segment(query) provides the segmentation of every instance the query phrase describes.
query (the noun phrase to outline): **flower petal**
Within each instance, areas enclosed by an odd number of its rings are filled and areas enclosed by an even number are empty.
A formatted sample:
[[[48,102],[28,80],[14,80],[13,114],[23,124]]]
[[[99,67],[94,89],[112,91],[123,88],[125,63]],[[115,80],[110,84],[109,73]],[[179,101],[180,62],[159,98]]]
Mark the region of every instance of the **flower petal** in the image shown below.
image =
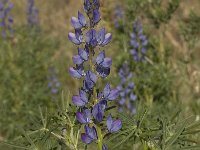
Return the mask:
[[[85,128],[84,126],[86,134],[92,139],[97,139],[97,132],[95,127],[94,126],[90,128],[89,126],[85,125]]]
[[[107,83],[103,91],[103,94],[104,98],[107,98],[109,95],[111,91],[110,84]]]
[[[103,28],[98,32],[97,36],[97,40],[99,45],[100,45],[104,42],[105,38],[105,31],[106,33],[105,28]]]
[[[69,40],[74,43],[74,44],[79,45],[82,43],[77,39],[75,34],[70,32],[68,35]]]
[[[111,133],[119,131],[122,127],[122,123],[121,120],[115,120],[112,124],[112,126],[110,130],[109,130]]]
[[[110,67],[112,64],[112,59],[110,58],[105,58],[101,65],[106,68]]]
[[[72,99],[73,104],[79,107],[81,107],[85,105],[86,103],[83,101],[82,100],[80,97],[81,96],[73,96]]]
[[[109,131],[111,130],[113,122],[112,117],[110,114],[107,118],[106,124]]]
[[[104,144],[103,143],[102,150],[108,150],[106,145]]]
[[[70,67],[69,71],[70,75],[76,78],[80,79],[82,76],[79,71],[72,67]]]
[[[107,77],[110,73],[110,68],[105,68],[99,65],[96,67],[96,69],[97,73],[103,78]]]
[[[77,55],[73,56],[72,60],[73,58],[73,63],[79,65],[83,63],[85,61],[78,55]]]
[[[131,93],[130,95],[130,99],[131,101],[135,101],[137,98],[137,96],[135,94]]]
[[[86,20],[83,14],[79,12],[78,13],[78,19],[80,23],[82,26],[82,27],[86,26]]]
[[[112,34],[111,33],[107,33],[105,36],[105,39],[103,43],[102,42],[102,46],[104,46],[108,44],[111,40],[112,38]]]
[[[101,51],[98,55],[96,59],[96,63],[99,65],[100,64],[104,61],[105,55],[105,51]]]
[[[86,116],[84,116],[84,113],[78,112],[77,111],[76,116],[77,120],[81,123],[84,124],[88,123],[87,120]]]
[[[83,133],[82,132],[81,137],[82,141],[87,144],[89,144],[94,140],[90,138],[87,134]]]
[[[71,22],[72,26],[76,29],[78,29],[82,28],[82,26],[79,21],[78,18],[74,17],[71,18]]]
[[[93,116],[97,122],[101,122],[103,120],[104,112],[104,108],[103,110],[104,107],[100,104],[96,104],[93,108],[92,112]]]
[[[116,89],[112,90],[111,89],[110,95],[108,97],[109,100],[115,100],[119,95],[119,91]]]
[[[89,70],[86,74],[87,77],[94,83],[96,83],[97,79],[96,75],[92,72],[90,71]],[[88,73],[88,74],[87,75],[87,73]]]
[[[88,103],[88,100],[86,92],[82,90],[80,90],[79,93],[80,97],[83,102]]]
[[[80,48],[78,48],[78,55],[83,59],[86,61],[87,61],[89,56],[88,57],[88,53],[84,50]]]
[[[93,20],[96,25],[100,20],[100,13],[98,9],[95,9],[93,12]]]

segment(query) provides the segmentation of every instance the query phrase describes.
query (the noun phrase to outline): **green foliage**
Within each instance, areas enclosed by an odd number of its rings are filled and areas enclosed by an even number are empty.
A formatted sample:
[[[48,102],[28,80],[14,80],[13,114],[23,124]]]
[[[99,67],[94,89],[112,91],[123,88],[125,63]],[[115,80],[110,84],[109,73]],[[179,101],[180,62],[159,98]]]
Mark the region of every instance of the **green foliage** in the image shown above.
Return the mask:
[[[188,42],[190,48],[194,47],[199,39],[200,33],[200,27],[199,29],[200,23],[200,16],[196,13],[193,11],[191,11],[188,18],[184,19],[182,23],[180,25],[180,32],[184,38],[185,41]]]
[[[17,132],[16,125],[25,127],[28,120],[34,116],[37,111],[38,105],[44,106],[51,107],[50,96],[47,86],[47,82],[48,68],[52,60],[50,59],[59,43],[49,38],[44,37],[43,32],[34,32],[34,31],[22,28],[18,28],[15,38],[8,41],[2,39],[0,47],[0,58],[0,79],[1,83],[0,88],[0,108],[1,106],[0,123],[1,133],[6,137],[12,137],[16,130]]]

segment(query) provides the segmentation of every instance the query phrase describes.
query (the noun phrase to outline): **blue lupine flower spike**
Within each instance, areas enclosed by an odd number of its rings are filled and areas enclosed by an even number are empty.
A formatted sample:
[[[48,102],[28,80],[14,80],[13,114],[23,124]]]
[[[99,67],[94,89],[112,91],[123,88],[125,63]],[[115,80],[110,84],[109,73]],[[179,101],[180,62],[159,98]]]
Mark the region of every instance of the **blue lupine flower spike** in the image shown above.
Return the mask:
[[[99,78],[106,78],[110,73],[112,62],[112,58],[106,57],[104,49],[97,53],[96,47],[100,48],[105,46],[109,44],[112,38],[112,33],[106,33],[105,28],[101,28],[98,32],[95,27],[101,19],[99,8],[100,6],[99,0],[84,0],[84,10],[86,15],[78,11],[78,17],[71,17],[71,23],[75,32],[70,32],[68,35],[69,40],[74,44],[78,46],[78,54],[72,57],[73,62],[75,66],[74,67],[70,67],[69,72],[71,76],[78,79],[82,79],[83,83],[82,87],[80,89],[79,95],[72,96],[72,103],[79,108],[76,114],[76,118],[78,122],[85,125],[85,132],[81,136],[82,141],[86,144],[90,144],[94,141],[97,141],[100,148],[107,150],[107,147],[103,143],[102,139],[98,139],[96,129],[98,129],[98,133],[101,138],[105,134],[100,132],[102,131],[100,124],[106,118],[105,113],[106,109],[111,101],[115,100],[119,95],[118,89],[111,89],[110,84],[107,84],[102,92],[96,92],[102,90],[98,89],[98,82],[97,82]],[[96,55],[96,61],[94,58]],[[112,129],[114,131],[116,127]],[[84,17],[87,15],[88,18]],[[93,125],[91,128],[91,124]]]

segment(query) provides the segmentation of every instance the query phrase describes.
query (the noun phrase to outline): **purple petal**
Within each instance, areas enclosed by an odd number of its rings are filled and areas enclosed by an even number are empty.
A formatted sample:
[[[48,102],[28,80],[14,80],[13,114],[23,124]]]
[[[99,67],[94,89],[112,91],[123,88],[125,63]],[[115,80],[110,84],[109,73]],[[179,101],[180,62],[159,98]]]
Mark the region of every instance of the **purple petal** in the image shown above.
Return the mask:
[[[147,49],[143,47],[141,50],[141,53],[144,54],[146,53]]]
[[[113,122],[112,117],[110,114],[107,118],[106,124],[109,131],[111,130]]]
[[[73,96],[72,99],[73,104],[79,107],[81,107],[85,105],[86,103],[83,101],[82,100],[79,96]]]
[[[111,91],[110,84],[106,84],[106,85],[103,91],[104,98],[107,98],[109,95]]]
[[[96,69],[97,73],[103,78],[107,77],[110,73],[110,68],[105,68],[99,65],[96,67]]]
[[[79,12],[78,13],[78,19],[80,23],[82,26],[82,27],[86,26],[86,20],[83,14]]]
[[[112,64],[112,59],[110,58],[105,58],[101,65],[106,68],[110,67]]]
[[[69,40],[74,43],[74,44],[79,45],[82,43],[77,39],[75,34],[70,32],[68,35]]]
[[[138,48],[139,47],[139,43],[135,40],[131,40],[131,44],[134,48]]]
[[[76,78],[80,79],[82,76],[79,71],[75,69],[72,67],[70,67],[69,71],[70,75]]]
[[[97,36],[97,40],[99,45],[100,45],[104,42],[105,38],[105,31],[106,33],[105,28],[102,28],[99,32]]]
[[[124,105],[126,100],[125,98],[122,98],[119,102],[120,105]]]
[[[82,26],[79,21],[78,18],[74,17],[71,18],[71,22],[72,26],[76,29],[78,29],[82,28]]]
[[[102,150],[108,150],[106,145],[104,144],[103,143]]]
[[[111,89],[110,95],[108,97],[109,100],[115,100],[119,95],[119,91],[116,89],[112,90]]]
[[[132,39],[136,39],[136,37],[135,33],[131,33],[130,36]]]
[[[84,124],[88,123],[90,121],[88,120],[87,119],[84,115],[84,114],[80,112],[77,112],[76,115],[77,120],[81,123]]]
[[[86,42],[92,45],[92,46],[96,46],[97,41],[96,40],[96,30],[92,29],[90,30],[86,33]]]
[[[85,128],[84,126],[86,134],[92,139],[97,139],[97,135],[96,128],[93,126],[91,129],[90,127],[85,125]]]
[[[94,117],[96,121],[101,122],[103,120],[104,112],[103,106],[100,104],[96,104],[93,109],[92,111],[93,117]]]
[[[88,109],[84,109],[86,110],[83,110],[84,115],[87,119],[88,124],[90,122],[91,114],[90,110]]]
[[[111,40],[112,38],[112,34],[111,33],[107,33],[105,36],[105,39],[103,43],[102,42],[102,46],[104,46],[108,44]]]
[[[82,141],[87,144],[89,144],[94,140],[90,138],[87,134],[83,133],[82,132],[81,137]]]
[[[86,92],[82,90],[80,90],[79,94],[82,101],[86,103],[88,103],[88,100]]]
[[[112,124],[112,126],[110,130],[109,130],[111,133],[119,131],[122,127],[122,123],[121,120],[115,120]]]
[[[137,55],[137,51],[135,49],[131,49],[130,52],[132,55]]]
[[[78,55],[83,59],[86,61],[88,60],[88,53],[84,50],[80,48],[78,48]]]
[[[105,55],[105,51],[101,51],[98,55],[96,59],[96,63],[99,65],[100,64],[104,61]]]
[[[130,96],[130,100],[134,101],[138,98],[137,97],[135,94],[131,93]]]
[[[73,58],[73,63],[79,65],[83,63],[85,61],[78,55],[77,55],[73,56],[72,60]]]
[[[94,83],[96,83],[97,79],[96,75],[92,72],[90,71],[88,71],[88,76],[90,80]]]
[[[99,22],[100,20],[100,11],[99,13],[98,9],[95,9],[93,12],[93,19],[95,24]]]

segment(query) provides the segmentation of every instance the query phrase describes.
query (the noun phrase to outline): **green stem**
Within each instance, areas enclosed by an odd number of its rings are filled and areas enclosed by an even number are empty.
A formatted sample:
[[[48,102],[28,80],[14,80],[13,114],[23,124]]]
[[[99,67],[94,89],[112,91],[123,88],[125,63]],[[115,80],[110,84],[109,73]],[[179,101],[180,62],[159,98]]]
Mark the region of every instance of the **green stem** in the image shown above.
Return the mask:
[[[101,127],[97,126],[98,142],[98,149],[101,150],[102,150],[103,142],[103,137],[101,129]]]

